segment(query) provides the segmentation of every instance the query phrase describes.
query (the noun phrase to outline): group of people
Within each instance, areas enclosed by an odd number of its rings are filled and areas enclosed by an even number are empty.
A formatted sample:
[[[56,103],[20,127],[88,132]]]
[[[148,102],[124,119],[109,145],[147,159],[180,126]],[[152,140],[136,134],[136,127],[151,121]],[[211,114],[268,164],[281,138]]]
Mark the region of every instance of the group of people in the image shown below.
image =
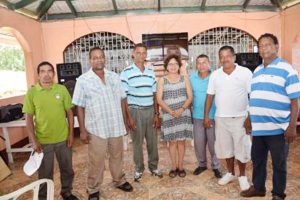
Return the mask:
[[[108,153],[109,167],[115,187],[126,192],[134,191],[132,185],[126,180],[123,170],[123,136],[129,133],[132,139],[134,165],[135,163],[134,180],[138,182],[142,179],[144,169],[143,144],[145,140],[148,156],[148,169],[152,175],[162,179],[163,175],[158,166],[158,143],[157,130],[160,126],[160,118],[162,118],[161,138],[168,143],[171,162],[169,177],[185,177],[184,160],[186,140],[193,140],[198,165],[192,174],[198,175],[207,170],[206,145],[210,152],[212,169],[219,185],[225,185],[237,179],[241,189],[241,197],[266,196],[265,184],[267,173],[266,168],[268,152],[271,153],[273,169],[273,186],[272,195],[274,200],[284,199],[286,185],[288,146],[296,138],[296,124],[298,113],[298,99],[300,95],[300,85],[297,73],[292,66],[278,56],[278,40],[274,35],[267,33],[258,38],[259,52],[264,62],[252,74],[250,70],[235,63],[235,52],[231,46],[222,46],[219,51],[220,68],[211,72],[209,56],[202,54],[196,58],[196,72],[190,75],[180,73],[182,64],[180,56],[173,54],[168,55],[164,62],[166,75],[157,81],[153,69],[146,66],[147,48],[142,42],[134,46],[132,57],[133,64],[125,68],[120,75],[105,69],[105,55],[103,50],[97,47],[90,50],[89,54],[91,69],[78,78],[72,99],[64,86],[54,83],[54,66],[48,62],[42,62],[37,68],[39,82],[27,91],[23,109],[26,114],[27,128],[36,153],[43,151],[44,158],[38,172],[39,178],[53,179],[54,154],[56,155],[61,175],[61,196],[66,200],[74,200],[79,199],[71,193],[74,174],[72,166],[73,120],[72,106],[76,104],[81,140],[88,145],[88,161],[87,190],[90,200],[100,199],[100,187],[103,181],[103,175],[105,168],[105,159]],[[252,159],[253,164],[252,185],[248,182],[245,172],[246,164]],[[219,159],[226,159],[227,172],[222,176]],[[46,199],[46,186],[41,186],[38,199]],[[236,159],[240,175],[236,176],[234,168]]]

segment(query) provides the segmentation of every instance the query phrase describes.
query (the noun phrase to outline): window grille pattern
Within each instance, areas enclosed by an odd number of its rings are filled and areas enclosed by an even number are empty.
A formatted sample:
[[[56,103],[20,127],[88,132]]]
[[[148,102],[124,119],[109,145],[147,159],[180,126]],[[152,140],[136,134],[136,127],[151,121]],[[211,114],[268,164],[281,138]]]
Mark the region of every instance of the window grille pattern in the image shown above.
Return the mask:
[[[128,66],[131,60],[131,56],[134,44],[131,40],[119,34],[108,32],[95,32],[97,33],[92,33],[81,37],[77,39],[65,48],[64,53],[64,63],[76,62],[80,62],[82,66],[82,73],[86,72],[90,68],[89,59],[89,50],[95,47],[99,47],[103,49],[105,53],[106,61],[106,69],[119,73],[127,66]]]
[[[201,54],[205,54],[208,55],[211,61],[211,65],[212,69],[218,68],[219,64],[219,59],[218,52],[221,47],[225,45],[229,45],[233,47],[236,53],[248,53],[257,52],[257,40],[253,37],[247,33],[241,30],[235,28],[229,27],[216,27],[200,33],[192,38],[189,42],[189,68],[194,70],[197,56]]]

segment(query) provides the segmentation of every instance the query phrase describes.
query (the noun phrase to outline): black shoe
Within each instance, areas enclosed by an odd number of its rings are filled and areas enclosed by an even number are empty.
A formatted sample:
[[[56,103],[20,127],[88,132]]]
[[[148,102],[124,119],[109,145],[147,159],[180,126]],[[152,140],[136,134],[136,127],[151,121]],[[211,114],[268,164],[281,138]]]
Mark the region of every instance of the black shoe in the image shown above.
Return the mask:
[[[97,193],[89,194],[89,196],[88,200],[99,200],[100,198],[99,199],[100,193],[99,192],[95,192]]]
[[[126,192],[132,192],[133,190],[133,188],[131,184],[127,182],[125,182],[125,183],[117,187],[117,188],[122,190]]]
[[[196,168],[193,173],[194,175],[198,175],[202,173],[203,171],[207,170],[207,167],[200,167],[200,166]]]
[[[284,198],[280,197],[275,195],[275,196],[272,197],[272,200],[284,200]]]
[[[240,196],[248,198],[251,197],[263,197],[267,194],[266,193],[265,191],[259,191],[254,188],[254,186],[249,186],[251,187],[247,190],[241,192],[240,195]]]
[[[222,178],[222,174],[219,169],[213,169],[214,174],[216,178]]]
[[[71,195],[64,197],[63,196],[63,200],[79,200],[75,195],[71,194]]]

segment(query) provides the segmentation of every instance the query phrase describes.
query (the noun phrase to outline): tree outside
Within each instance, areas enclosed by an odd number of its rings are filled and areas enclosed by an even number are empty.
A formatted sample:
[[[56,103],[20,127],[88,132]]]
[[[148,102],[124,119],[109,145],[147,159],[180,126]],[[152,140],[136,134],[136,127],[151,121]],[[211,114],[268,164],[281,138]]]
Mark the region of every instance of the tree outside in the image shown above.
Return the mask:
[[[0,99],[25,94],[27,89],[26,77],[25,68],[25,63],[24,54],[22,49],[20,45],[11,45],[1,44],[0,42]]]
[[[25,71],[24,54],[21,48],[20,47],[12,46],[5,46],[0,44],[0,70],[20,71]]]

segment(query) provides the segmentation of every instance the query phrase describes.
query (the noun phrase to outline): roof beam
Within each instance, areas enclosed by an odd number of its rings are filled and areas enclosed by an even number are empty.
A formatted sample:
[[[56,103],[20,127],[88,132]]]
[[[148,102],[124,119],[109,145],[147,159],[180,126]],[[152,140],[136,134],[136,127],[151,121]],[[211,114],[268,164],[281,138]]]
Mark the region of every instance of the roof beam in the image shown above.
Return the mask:
[[[75,8],[71,2],[70,0],[65,0],[73,15],[76,17],[78,16],[77,13],[76,9]]]
[[[125,15],[128,13],[137,14],[135,15],[142,14],[157,14],[157,9],[134,9],[130,10],[119,10],[117,15],[114,11],[92,12],[78,12],[78,17],[80,18],[91,17],[100,16],[104,17],[111,16],[120,16]],[[225,12],[231,12],[240,11],[243,9],[242,5],[240,6],[207,6],[205,9],[206,12],[216,12],[220,11]],[[161,9],[161,13],[184,13],[188,12],[193,13],[197,13],[201,12],[200,8],[198,7],[182,7],[180,8],[163,8]],[[47,15],[47,18],[43,18],[43,21],[50,20],[71,19],[75,18],[73,17],[75,16],[70,13],[63,13],[59,14],[51,14]],[[275,9],[274,6],[267,6],[263,5],[259,6],[250,5],[247,7],[247,11],[251,12],[252,11],[276,11],[276,7]]]
[[[202,0],[201,6],[201,10],[205,10],[206,6],[206,0]]]
[[[279,9],[282,10],[281,0],[270,0],[271,3]]]
[[[161,10],[161,0],[158,0],[158,12],[162,11]]]
[[[0,5],[2,5],[6,7],[8,7],[9,3],[8,1],[4,0],[0,0]]]
[[[11,3],[9,6],[10,9],[15,10],[26,7],[28,5],[36,1],[37,0],[22,0],[18,2],[13,4]]]
[[[118,8],[116,2],[116,0],[112,0],[112,2],[115,13],[118,13]]]
[[[44,5],[46,0],[43,0],[43,2],[42,0],[36,10],[36,12],[39,12],[42,8]]]
[[[17,12],[26,16],[28,16],[32,18],[36,19],[36,13],[33,12],[29,10],[24,8],[19,8]],[[11,9],[10,6],[14,5],[6,0],[0,0],[0,5],[2,5],[8,8],[9,9]]]
[[[236,11],[241,11],[243,10],[243,6],[208,6],[204,9],[206,9],[206,11],[221,11],[225,12]],[[273,6],[261,5],[248,5],[247,8],[248,11],[276,11],[276,10]]]
[[[39,6],[37,10],[38,14],[38,19],[40,19],[43,15],[47,14],[46,13],[52,5],[54,2],[54,0],[44,0]]]
[[[17,12],[26,16],[28,16],[32,18],[37,19],[37,14],[34,12],[30,10],[23,8],[20,9],[19,8]]]
[[[292,0],[294,1],[289,1],[284,3],[282,2],[281,4],[282,10],[287,8],[290,7],[294,6],[295,5],[300,4],[300,0]]]
[[[250,0],[245,0],[243,4],[243,9],[246,9],[248,5],[250,2]]]

